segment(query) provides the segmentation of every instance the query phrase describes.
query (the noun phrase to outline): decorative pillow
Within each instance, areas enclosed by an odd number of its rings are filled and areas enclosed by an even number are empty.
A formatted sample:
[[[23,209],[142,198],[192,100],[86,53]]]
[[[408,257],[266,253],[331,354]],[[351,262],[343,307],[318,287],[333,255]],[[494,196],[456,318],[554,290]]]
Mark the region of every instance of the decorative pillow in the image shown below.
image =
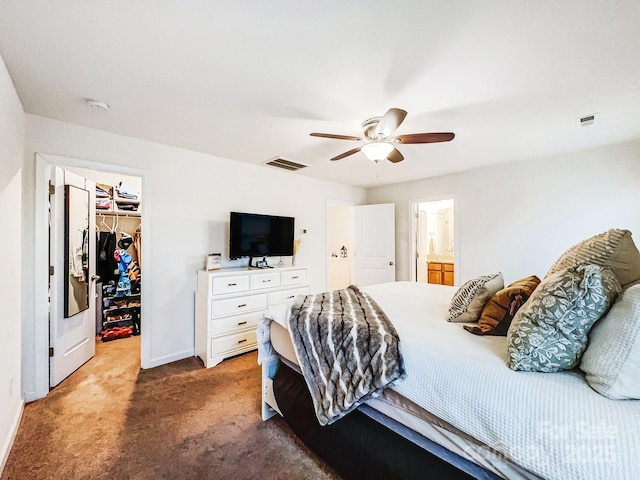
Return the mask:
[[[573,368],[578,364],[587,344],[587,335],[593,324],[606,312],[620,290],[620,285],[610,268],[593,265],[574,266],[551,275],[544,279],[526,303],[517,313],[507,333],[509,367],[513,370],[551,372]]]
[[[497,274],[481,276],[466,282],[458,289],[452,298],[447,321],[452,322],[473,322],[477,321],[483,308],[489,299],[498,291],[504,287],[504,282],[502,272]]]
[[[547,276],[571,266],[590,264],[612,267],[617,278],[623,288],[629,284],[640,279],[640,254],[633,241],[631,232],[627,230],[611,229],[606,232],[596,235],[573,246],[560,256],[550,269]]]
[[[627,289],[614,304],[608,314],[595,325],[589,335],[589,345],[582,358],[580,368],[585,372],[587,381],[591,387],[599,393],[609,398],[616,399],[640,399],[640,285],[636,285]]]
[[[472,333],[479,335],[483,335],[506,336],[512,320],[517,311],[528,299],[539,284],[540,280],[537,276],[533,275],[517,281],[493,295],[482,310],[477,326],[464,325],[463,328]]]

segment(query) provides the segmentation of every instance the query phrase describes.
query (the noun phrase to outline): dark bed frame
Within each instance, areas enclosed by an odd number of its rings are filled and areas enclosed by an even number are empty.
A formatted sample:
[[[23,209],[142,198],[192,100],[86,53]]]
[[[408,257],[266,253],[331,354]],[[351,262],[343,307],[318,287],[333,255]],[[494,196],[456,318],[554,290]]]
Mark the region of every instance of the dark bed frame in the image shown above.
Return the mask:
[[[373,479],[448,479],[452,480],[478,478],[494,479],[498,477],[467,460],[420,436],[424,441],[429,442],[437,449],[435,454],[389,428],[365,413],[366,409],[355,410],[338,421],[328,426],[320,426],[315,415],[313,403],[304,380],[299,373],[280,361],[273,382],[274,396],[286,422],[297,436],[314,452],[346,480]]]

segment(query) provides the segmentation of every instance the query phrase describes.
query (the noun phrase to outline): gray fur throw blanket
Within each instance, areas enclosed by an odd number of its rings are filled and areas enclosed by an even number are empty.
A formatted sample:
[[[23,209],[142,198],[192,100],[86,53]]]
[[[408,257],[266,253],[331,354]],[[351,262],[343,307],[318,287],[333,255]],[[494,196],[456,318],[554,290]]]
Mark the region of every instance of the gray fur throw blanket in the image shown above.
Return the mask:
[[[405,377],[404,362],[400,351],[399,338],[393,325],[373,299],[353,284],[345,289],[307,296],[292,305],[289,321],[289,329],[302,372],[312,397],[319,425],[328,425],[341,418],[369,398],[376,396],[394,381]]]

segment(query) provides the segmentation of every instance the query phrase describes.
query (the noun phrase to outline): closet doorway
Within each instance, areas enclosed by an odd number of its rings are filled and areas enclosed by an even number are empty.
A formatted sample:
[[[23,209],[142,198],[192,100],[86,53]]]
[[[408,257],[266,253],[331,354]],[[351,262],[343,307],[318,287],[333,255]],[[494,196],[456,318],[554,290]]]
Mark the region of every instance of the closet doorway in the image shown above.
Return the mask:
[[[141,195],[142,181],[141,177],[80,168],[67,168],[67,170],[82,176],[95,183],[95,209],[96,241],[95,255],[97,280],[95,302],[95,330],[96,340],[104,343],[116,341],[123,338],[137,337],[141,334],[142,281],[143,266],[142,249],[142,220],[143,204]]]
[[[140,233],[144,230],[149,231],[151,222],[142,197],[148,186],[148,178],[143,170],[87,160],[42,153],[35,153],[35,224],[34,228],[35,250],[35,275],[33,287],[34,303],[33,323],[25,326],[31,333],[24,337],[23,348],[23,381],[24,397],[26,401],[33,401],[46,396],[50,392],[51,342],[51,308],[50,299],[52,283],[58,282],[56,274],[64,270],[66,262],[52,270],[50,240],[51,202],[56,196],[57,187],[52,195],[51,173],[54,168],[69,170],[69,175],[82,176],[75,173],[79,171],[101,183],[115,184],[120,178],[129,177],[137,179],[141,187],[139,212],[126,211],[125,215],[139,217],[140,225]],[[152,323],[144,321],[148,306],[144,305],[143,299],[147,299],[152,277],[147,276],[146,280],[141,281],[142,287],[140,293],[140,335],[129,339],[140,346],[140,367],[149,368],[150,339],[152,338]],[[92,291],[90,296],[93,313],[89,318],[87,335],[94,343],[96,339],[97,319],[95,304],[96,295]],[[90,192],[90,203],[95,211],[95,186],[88,188],[93,182],[87,178],[85,182],[85,190]],[[141,243],[143,258],[150,259],[150,243],[148,240]],[[74,345],[73,338],[69,338],[66,345],[70,351]],[[95,225],[96,218],[101,221],[99,215],[90,215]],[[95,290],[95,280],[91,278],[91,289]],[[95,243],[96,237],[89,234],[90,239]],[[110,344],[104,343],[99,346],[106,348]],[[90,244],[94,256],[96,248]],[[95,232],[97,227],[91,226],[90,230]],[[115,179],[109,179],[108,175],[115,175]],[[109,226],[113,224],[108,220],[104,220]],[[75,321],[76,315],[69,317]],[[120,346],[128,341],[123,340]]]

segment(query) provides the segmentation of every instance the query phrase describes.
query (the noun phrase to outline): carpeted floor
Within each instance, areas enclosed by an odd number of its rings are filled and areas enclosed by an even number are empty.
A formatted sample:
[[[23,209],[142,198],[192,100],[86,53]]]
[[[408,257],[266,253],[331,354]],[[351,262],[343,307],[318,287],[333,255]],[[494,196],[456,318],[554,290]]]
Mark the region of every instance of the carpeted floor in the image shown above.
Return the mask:
[[[298,441],[283,420],[277,417],[263,423],[260,414],[261,371],[254,352],[230,359],[211,369],[205,369],[194,357],[149,370],[139,370],[139,336],[97,345],[97,356],[72,375],[43,399],[26,405],[19,431],[1,478],[26,480],[37,479],[339,479],[336,475]]]

